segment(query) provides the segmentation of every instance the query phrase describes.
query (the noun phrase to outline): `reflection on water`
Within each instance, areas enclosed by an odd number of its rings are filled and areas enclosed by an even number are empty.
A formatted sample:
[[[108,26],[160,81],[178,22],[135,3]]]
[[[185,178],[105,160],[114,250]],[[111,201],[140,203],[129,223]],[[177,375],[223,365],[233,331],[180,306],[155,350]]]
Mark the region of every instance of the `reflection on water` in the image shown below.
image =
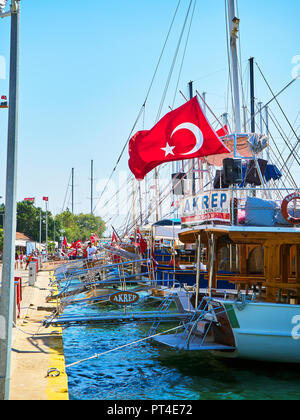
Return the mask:
[[[68,370],[70,398],[74,400],[152,400],[157,399],[168,400],[239,399],[295,399],[300,400],[300,366],[278,365],[244,361],[218,359],[211,354],[195,352],[180,352],[166,348],[152,342],[147,341],[142,343],[122,349],[70,368]],[[145,337],[149,325],[128,324],[102,327],[72,327],[64,331],[64,344],[66,364],[78,361]],[[101,307],[93,306],[87,307],[78,305],[67,309],[66,313],[93,313],[101,311],[117,311],[116,307],[111,306]],[[173,326],[169,324],[163,327],[167,329]],[[147,310],[155,309],[148,306]]]

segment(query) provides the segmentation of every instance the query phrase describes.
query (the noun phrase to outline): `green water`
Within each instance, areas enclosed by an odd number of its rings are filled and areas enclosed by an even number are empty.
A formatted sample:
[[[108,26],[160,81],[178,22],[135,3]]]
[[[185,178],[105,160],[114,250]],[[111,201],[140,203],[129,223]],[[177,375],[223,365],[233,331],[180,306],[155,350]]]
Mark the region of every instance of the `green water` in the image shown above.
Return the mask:
[[[243,361],[218,359],[210,354],[201,352],[181,352],[172,350],[149,341],[141,343],[100,357],[68,369],[70,399],[75,400],[257,400],[265,399],[272,400],[300,400],[300,366],[282,365]],[[64,331],[64,345],[66,365],[81,360],[144,337],[150,325],[127,324],[123,325],[100,327],[73,327]],[[80,314],[87,313],[99,313],[99,311],[116,311],[117,307],[109,306],[101,309],[96,306],[77,306],[67,309],[66,313]],[[154,310],[153,306],[142,307],[147,310]],[[169,328],[173,325],[167,324],[164,328]]]

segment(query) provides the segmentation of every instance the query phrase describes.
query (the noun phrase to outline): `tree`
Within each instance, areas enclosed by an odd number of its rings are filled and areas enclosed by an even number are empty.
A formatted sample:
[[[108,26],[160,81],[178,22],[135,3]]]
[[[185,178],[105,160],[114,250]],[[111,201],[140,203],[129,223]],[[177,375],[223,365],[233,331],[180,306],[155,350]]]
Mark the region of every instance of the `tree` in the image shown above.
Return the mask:
[[[32,202],[25,201],[17,203],[17,231],[26,235],[34,241],[38,242],[40,235],[40,214],[42,219],[42,242],[45,242],[46,223],[46,214],[48,219],[48,241],[58,241],[62,230],[69,243],[78,240],[87,241],[90,237],[91,233],[97,233],[101,238],[106,229],[103,221],[100,217],[89,214],[83,214],[75,215],[68,210],[54,217],[49,210],[47,213],[40,208],[35,206]],[[3,228],[3,217],[1,217],[1,213],[5,213],[5,206],[1,204],[0,209],[0,229]]]

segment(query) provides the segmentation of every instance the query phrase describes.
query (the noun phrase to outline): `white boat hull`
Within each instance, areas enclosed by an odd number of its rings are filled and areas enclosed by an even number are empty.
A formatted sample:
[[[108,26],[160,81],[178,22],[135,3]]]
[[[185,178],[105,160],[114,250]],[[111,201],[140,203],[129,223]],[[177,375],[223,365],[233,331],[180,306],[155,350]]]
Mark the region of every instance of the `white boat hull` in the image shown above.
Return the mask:
[[[225,304],[226,310],[231,323],[236,343],[237,350],[233,353],[229,354],[224,354],[221,356],[263,361],[285,363],[300,363],[300,305],[289,305],[265,303],[247,303],[244,307],[232,301]]]

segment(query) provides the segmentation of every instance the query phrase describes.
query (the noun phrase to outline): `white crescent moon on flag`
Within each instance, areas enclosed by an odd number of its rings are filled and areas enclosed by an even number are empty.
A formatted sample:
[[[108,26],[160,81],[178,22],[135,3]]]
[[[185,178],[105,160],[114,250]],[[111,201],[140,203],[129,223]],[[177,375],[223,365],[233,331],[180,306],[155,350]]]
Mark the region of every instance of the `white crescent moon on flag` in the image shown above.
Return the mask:
[[[186,129],[192,132],[196,139],[196,144],[195,146],[190,152],[182,154],[184,156],[193,154],[199,151],[203,145],[203,141],[204,141],[202,132],[199,127],[194,124],[190,123],[184,123],[176,127],[176,128],[171,135],[171,138],[178,131],[184,129]]]

